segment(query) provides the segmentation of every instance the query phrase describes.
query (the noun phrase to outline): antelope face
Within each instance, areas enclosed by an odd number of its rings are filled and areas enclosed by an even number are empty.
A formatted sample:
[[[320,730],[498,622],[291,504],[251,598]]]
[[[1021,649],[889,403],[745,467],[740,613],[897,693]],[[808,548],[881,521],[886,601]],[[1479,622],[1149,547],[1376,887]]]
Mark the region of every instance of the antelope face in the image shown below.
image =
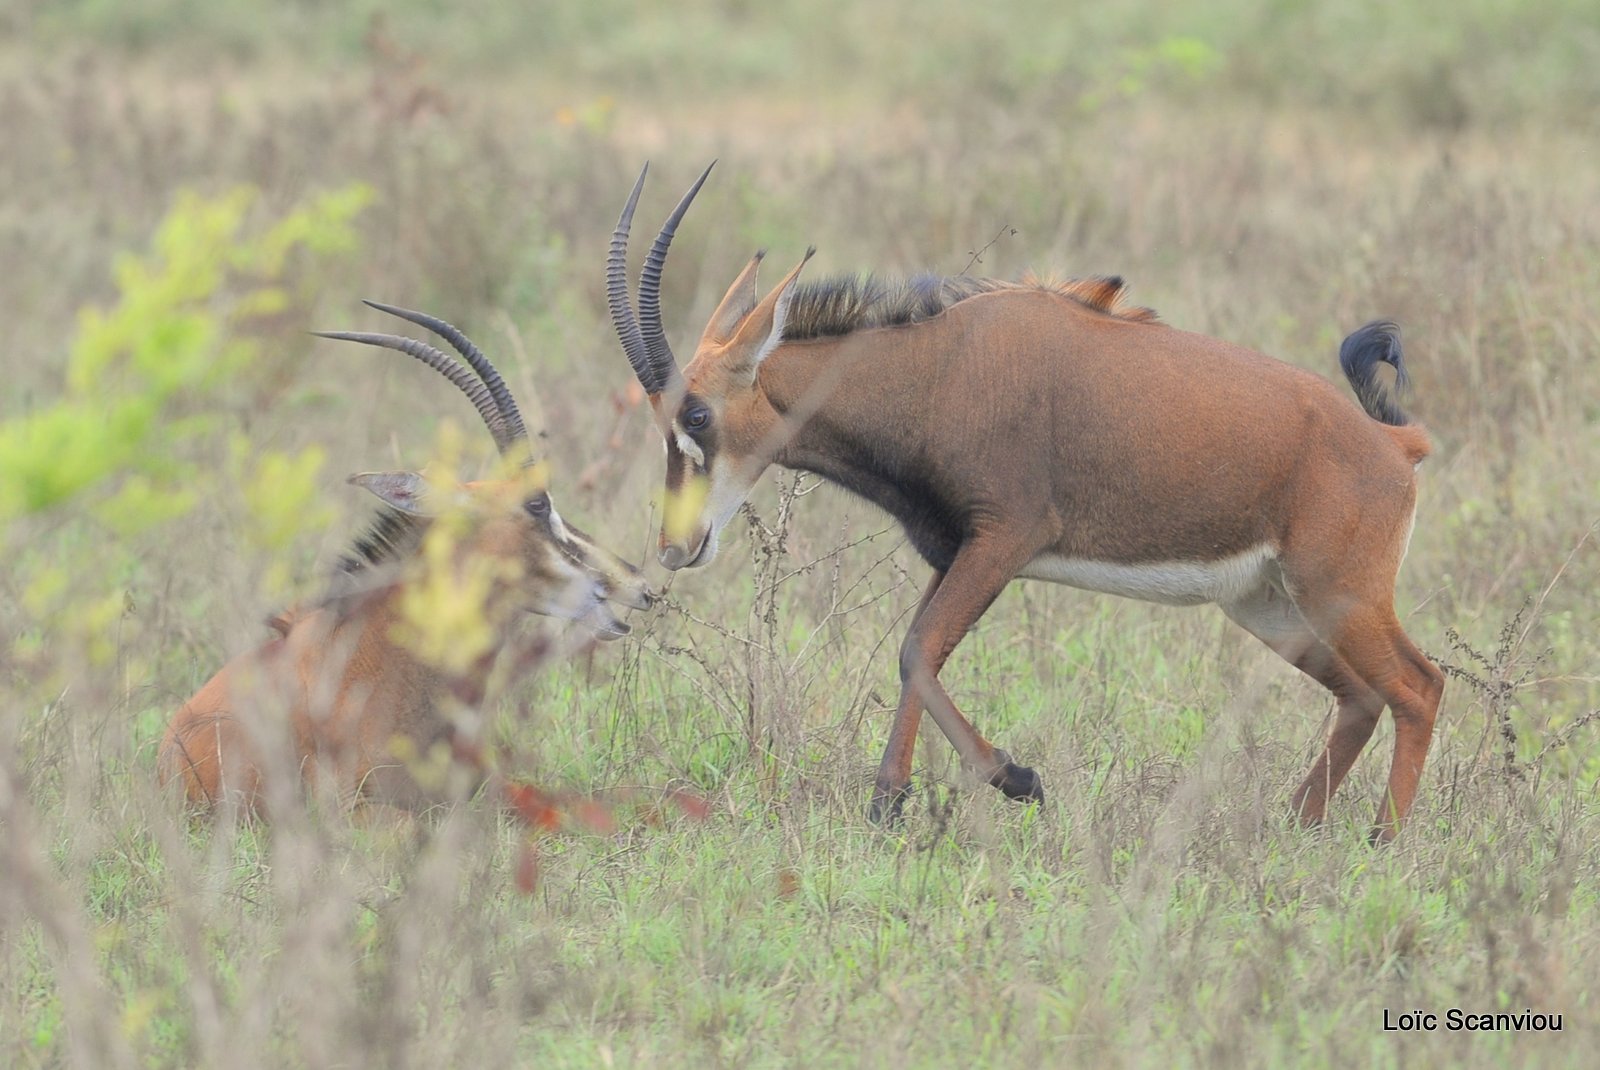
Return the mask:
[[[515,608],[585,622],[602,638],[614,638],[629,631],[606,604],[614,601],[636,608],[648,608],[653,597],[637,570],[561,519],[547,491],[545,466],[533,463],[530,439],[518,406],[494,364],[462,331],[435,316],[371,301],[370,306],[429,330],[450,344],[462,357],[464,364],[427,343],[407,337],[363,332],[318,332],[323,336],[400,351],[431,367],[459,389],[479,412],[508,471],[508,478],[458,485],[449,482],[439,494],[421,474],[409,472],[371,473],[350,477],[396,509],[421,517],[436,516],[440,510],[428,508],[432,498],[454,519],[463,521],[453,546],[440,539],[440,548],[456,556],[458,582],[471,594],[504,595]],[[469,566],[473,560],[492,567],[475,574]],[[491,590],[479,589],[487,577]]]
[[[669,570],[704,567],[716,557],[720,536],[771,461],[779,418],[755,387],[730,381],[713,362],[706,369],[709,374],[697,375],[693,364],[687,369],[689,386],[674,413],[659,419],[664,437],[666,460],[662,524],[658,544],[659,561]]]
[[[417,516],[434,517],[453,509],[464,528],[455,554],[467,562],[478,561],[496,565],[489,571],[496,581],[489,600],[517,610],[585,623],[600,639],[614,639],[629,633],[630,627],[618,618],[609,603],[645,610],[654,600],[640,570],[604,548],[562,518],[542,481],[522,479],[471,482],[460,486],[441,511],[432,500],[437,497],[420,473],[367,473],[350,478],[393,506]]]
[[[666,442],[667,468],[659,556],[666,568],[702,567],[715,557],[719,535],[784,442],[784,422],[758,386],[759,365],[780,345],[789,302],[804,260],[764,299],[757,300],[756,272],[763,255],[758,253],[735,281],[706,328],[692,361],[683,371],[684,390],[670,418],[661,421],[664,394],[654,398]]]
[[[764,300],[758,296],[756,274],[763,255],[758,252],[728,290],[705,329],[693,360],[681,373],[665,334],[659,298],[662,272],[676,228],[712,169],[708,166],[669,215],[652,246],[640,275],[638,316],[627,294],[626,252],[631,224],[648,170],[647,164],[635,183],[614,230],[607,262],[607,302],[623,351],[649,398],[666,445],[667,467],[658,558],[668,570],[704,566],[715,558],[719,535],[782,444],[780,418],[757,388],[756,374],[762,361],[781,343],[784,321],[803,260]]]
[[[617,617],[608,603],[616,602],[632,608],[647,609],[654,599],[639,570],[603,548],[560,516],[548,492],[542,489],[519,495],[510,530],[501,535],[495,524],[485,527],[485,542],[502,539],[514,542],[522,564],[519,591],[528,612],[580,621],[589,627],[598,638],[609,640],[627,634],[631,628]]]

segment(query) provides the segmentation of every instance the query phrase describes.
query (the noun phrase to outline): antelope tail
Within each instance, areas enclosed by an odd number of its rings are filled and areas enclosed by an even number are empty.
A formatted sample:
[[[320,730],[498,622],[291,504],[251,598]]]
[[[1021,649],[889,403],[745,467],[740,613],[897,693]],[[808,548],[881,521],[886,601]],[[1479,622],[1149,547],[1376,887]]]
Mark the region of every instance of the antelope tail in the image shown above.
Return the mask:
[[[1374,321],[1351,333],[1341,344],[1339,357],[1341,366],[1360,404],[1372,419],[1397,427],[1408,425],[1411,421],[1396,399],[1408,389],[1409,378],[1403,363],[1399,326],[1389,321]],[[1396,374],[1392,387],[1379,380],[1376,369],[1379,364],[1389,364]]]

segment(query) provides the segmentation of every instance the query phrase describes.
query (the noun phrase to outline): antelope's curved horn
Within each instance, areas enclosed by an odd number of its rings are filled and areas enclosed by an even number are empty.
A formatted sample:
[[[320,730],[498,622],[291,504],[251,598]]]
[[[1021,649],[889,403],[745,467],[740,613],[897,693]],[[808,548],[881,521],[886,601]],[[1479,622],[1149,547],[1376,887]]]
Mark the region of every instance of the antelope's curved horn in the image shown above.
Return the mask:
[[[659,393],[664,384],[660,383],[629,298],[626,271],[626,253],[631,222],[648,170],[646,161],[625,205],[611,239],[607,263],[607,302],[614,327],[628,360],[641,384],[649,395]]]
[[[311,332],[319,337],[356,342],[395,350],[411,356],[437,371],[463,392],[477,409],[489,429],[500,452],[506,454],[517,442],[507,428],[503,417],[487,387],[473,372],[449,355],[426,343],[406,337],[368,332]]]
[[[370,300],[363,300],[368,306],[406,320],[433,332],[457,350],[483,381],[502,416],[507,434],[513,439],[528,442],[528,433],[519,409],[512,394],[498,371],[486,355],[460,330],[442,319],[423,313]]]
[[[660,289],[664,264],[677,227],[717,161],[713,160],[680,200],[662,227],[648,255],[641,272],[638,295],[640,326],[646,348],[647,358],[658,382],[663,388],[679,379],[678,366],[666,337],[661,314]]]

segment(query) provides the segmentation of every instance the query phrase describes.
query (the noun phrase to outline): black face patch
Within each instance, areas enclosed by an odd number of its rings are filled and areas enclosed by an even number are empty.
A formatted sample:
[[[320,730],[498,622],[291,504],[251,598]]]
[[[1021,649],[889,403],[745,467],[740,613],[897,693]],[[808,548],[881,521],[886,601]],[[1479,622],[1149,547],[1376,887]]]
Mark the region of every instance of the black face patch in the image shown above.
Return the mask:
[[[694,393],[687,393],[673,421],[673,435],[667,440],[667,469],[666,486],[669,492],[680,491],[691,474],[708,474],[720,444],[720,431],[712,409],[704,400]],[[701,459],[697,461],[683,452],[677,440],[677,433],[682,433],[692,440],[700,450]]]
[[[689,434],[698,443],[702,443],[703,436],[712,435],[716,433],[714,412],[710,404],[696,393],[688,392],[684,397],[676,413],[675,422],[677,428]]]
[[[611,584],[605,575],[601,563],[592,557],[588,548],[592,543],[592,539],[584,532],[562,519],[569,536],[568,540],[559,544],[562,551],[570,560],[590,573],[601,582],[601,586],[609,591]]]
[[[679,493],[683,488],[687,475],[693,468],[693,464],[684,454],[673,437],[669,437],[666,444],[667,460],[665,484],[668,493]]]

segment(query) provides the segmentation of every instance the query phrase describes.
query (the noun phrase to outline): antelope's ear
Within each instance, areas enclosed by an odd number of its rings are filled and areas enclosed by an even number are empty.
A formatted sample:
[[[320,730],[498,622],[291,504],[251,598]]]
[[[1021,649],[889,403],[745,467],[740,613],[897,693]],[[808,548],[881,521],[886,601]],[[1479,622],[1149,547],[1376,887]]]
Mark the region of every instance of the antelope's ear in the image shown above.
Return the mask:
[[[757,277],[760,265],[765,255],[765,250],[758,250],[726,292],[703,332],[700,345],[723,345],[732,338],[743,320],[758,304],[759,292],[757,285]]]
[[[429,507],[431,494],[427,479],[422,474],[408,471],[359,473],[349,476],[347,482],[367,489],[391,507],[413,516],[425,517],[434,515],[434,510]]]
[[[760,365],[780,343],[799,275],[816,250],[811,246],[799,263],[742,321],[728,346],[730,370],[752,383]]]

